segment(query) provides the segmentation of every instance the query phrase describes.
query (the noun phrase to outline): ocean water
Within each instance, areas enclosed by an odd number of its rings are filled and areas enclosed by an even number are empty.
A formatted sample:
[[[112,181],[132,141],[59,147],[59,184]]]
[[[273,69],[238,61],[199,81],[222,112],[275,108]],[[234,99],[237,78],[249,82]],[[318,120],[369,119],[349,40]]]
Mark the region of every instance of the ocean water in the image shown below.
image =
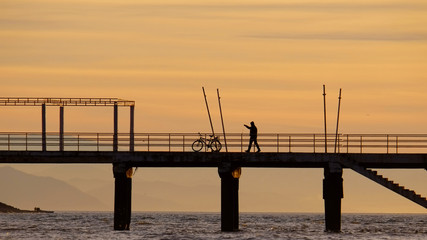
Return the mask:
[[[107,212],[60,212],[52,214],[0,214],[0,239],[133,239],[406,239],[427,239],[427,214],[410,214],[406,215],[384,214],[342,214],[342,233],[324,233],[324,223],[323,214],[296,214],[262,213],[240,213],[240,232],[224,233],[220,231],[220,213],[194,213],[134,212],[132,216],[131,231],[113,231],[113,213]]]

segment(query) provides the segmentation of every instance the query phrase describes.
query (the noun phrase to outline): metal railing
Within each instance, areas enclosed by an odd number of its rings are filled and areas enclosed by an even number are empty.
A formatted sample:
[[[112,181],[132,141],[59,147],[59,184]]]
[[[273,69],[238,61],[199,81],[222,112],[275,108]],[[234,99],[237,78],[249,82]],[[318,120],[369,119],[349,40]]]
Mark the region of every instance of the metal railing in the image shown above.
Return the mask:
[[[427,134],[338,134],[336,153],[427,153]],[[125,134],[117,135],[117,151],[129,151],[133,146],[134,151],[189,152],[193,152],[192,143],[201,136],[208,139],[211,134],[205,133],[201,134],[197,133],[145,133]],[[262,152],[298,152],[321,153],[325,152],[325,134],[295,134],[281,133],[279,134],[258,134],[258,141]],[[57,133],[46,133],[46,151],[60,151],[62,143],[63,151],[114,151],[114,133],[65,133],[61,135]],[[0,132],[0,151],[42,151],[42,134],[38,132]],[[226,135],[229,152],[243,152],[248,149],[249,135],[241,133],[231,133]],[[334,152],[335,146],[335,133],[326,135],[328,153]],[[223,135],[218,135],[220,143],[224,144]],[[201,151],[210,152],[208,148],[204,147]],[[222,146],[221,152],[225,152],[225,146]],[[255,151],[254,146],[251,150]]]
[[[113,105],[122,106],[131,106],[135,105],[135,101],[127,100],[116,98],[49,98],[19,97],[0,97],[0,106],[39,106],[43,105],[52,106],[115,106]]]

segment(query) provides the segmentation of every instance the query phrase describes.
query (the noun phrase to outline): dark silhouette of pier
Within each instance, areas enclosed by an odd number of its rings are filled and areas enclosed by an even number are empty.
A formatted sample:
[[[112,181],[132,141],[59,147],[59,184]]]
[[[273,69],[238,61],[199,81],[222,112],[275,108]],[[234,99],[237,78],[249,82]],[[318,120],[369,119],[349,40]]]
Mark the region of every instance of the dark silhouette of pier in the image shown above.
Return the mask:
[[[258,141],[263,149],[262,153],[245,153],[250,134],[227,134],[228,152],[211,152],[207,148],[197,153],[192,150],[192,143],[201,136],[197,133],[134,133],[134,116],[135,102],[113,98],[0,98],[0,106],[42,106],[42,132],[0,132],[0,163],[27,163],[42,164],[51,163],[64,164],[69,163],[112,164],[115,181],[114,230],[126,230],[130,228],[131,210],[132,172],[134,167],[202,167],[217,168],[221,183],[221,231],[235,231],[239,229],[239,179],[242,168],[324,168],[323,193],[325,208],[325,230],[339,232],[341,228],[341,201],[343,197],[343,186],[342,171],[347,167],[427,209],[427,200],[413,191],[392,181],[372,170],[382,168],[407,169],[427,169],[427,134],[275,134],[258,134]],[[64,131],[64,106],[113,106],[113,119],[114,129],[113,133],[72,133]],[[59,132],[46,132],[46,106],[60,106],[59,124]],[[130,107],[130,133],[118,133],[118,107]],[[324,153],[329,148],[337,147],[337,153]],[[223,139],[224,135],[219,134],[219,140]]]

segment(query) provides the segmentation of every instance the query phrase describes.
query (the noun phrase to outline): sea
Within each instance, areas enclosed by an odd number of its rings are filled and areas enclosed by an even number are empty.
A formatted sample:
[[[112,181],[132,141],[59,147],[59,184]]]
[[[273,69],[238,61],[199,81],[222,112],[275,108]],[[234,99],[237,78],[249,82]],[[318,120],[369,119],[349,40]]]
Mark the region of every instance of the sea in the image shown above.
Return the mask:
[[[329,233],[324,231],[324,214],[270,213],[240,213],[239,232],[220,232],[220,213],[142,212],[132,212],[131,229],[127,231],[113,231],[113,212],[56,212],[54,213],[0,213],[0,240],[11,239],[359,239],[427,239],[427,214],[342,214],[342,233]]]

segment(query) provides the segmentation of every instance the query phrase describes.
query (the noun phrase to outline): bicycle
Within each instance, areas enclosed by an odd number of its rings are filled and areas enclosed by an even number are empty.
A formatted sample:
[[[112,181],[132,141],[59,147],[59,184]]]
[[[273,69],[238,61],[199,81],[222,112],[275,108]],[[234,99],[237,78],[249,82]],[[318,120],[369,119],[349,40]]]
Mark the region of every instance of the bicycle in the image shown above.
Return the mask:
[[[210,138],[208,139],[204,138],[199,132],[200,138],[196,140],[193,142],[192,147],[193,151],[198,152],[202,150],[205,145],[207,147],[205,148],[210,148],[212,152],[218,152],[221,150],[222,146],[218,138],[218,136],[210,135],[209,134]]]

